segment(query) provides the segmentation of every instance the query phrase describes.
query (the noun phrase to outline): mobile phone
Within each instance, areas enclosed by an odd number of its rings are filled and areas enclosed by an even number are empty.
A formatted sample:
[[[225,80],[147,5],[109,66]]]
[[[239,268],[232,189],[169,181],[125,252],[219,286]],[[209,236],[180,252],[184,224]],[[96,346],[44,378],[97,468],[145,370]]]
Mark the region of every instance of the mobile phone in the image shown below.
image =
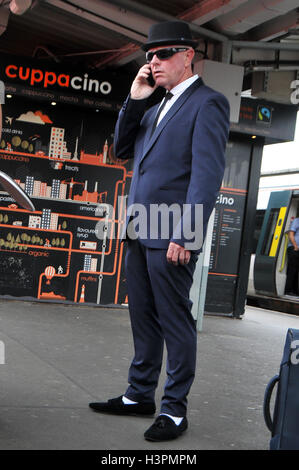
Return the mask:
[[[150,74],[147,79],[148,82],[151,87],[154,87],[155,85],[155,81],[153,77],[152,72],[150,72]]]

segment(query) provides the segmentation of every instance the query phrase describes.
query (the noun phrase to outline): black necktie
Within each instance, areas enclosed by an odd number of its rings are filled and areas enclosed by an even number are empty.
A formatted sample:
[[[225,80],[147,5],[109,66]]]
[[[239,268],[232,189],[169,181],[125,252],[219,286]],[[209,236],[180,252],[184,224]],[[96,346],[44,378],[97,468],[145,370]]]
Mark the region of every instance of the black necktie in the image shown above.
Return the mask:
[[[159,117],[166,104],[173,96],[174,95],[170,92],[167,92],[167,93],[164,98],[164,100],[161,105],[158,111],[153,124],[152,128],[151,135],[153,134],[156,128]]]

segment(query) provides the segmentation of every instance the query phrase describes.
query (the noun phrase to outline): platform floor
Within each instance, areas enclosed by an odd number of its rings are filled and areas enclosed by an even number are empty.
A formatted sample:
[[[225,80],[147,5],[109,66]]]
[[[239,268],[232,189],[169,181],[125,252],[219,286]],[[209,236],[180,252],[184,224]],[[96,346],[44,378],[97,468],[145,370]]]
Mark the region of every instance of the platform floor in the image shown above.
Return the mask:
[[[165,443],[151,443],[144,440],[143,433],[152,423],[153,418],[108,416],[92,412],[88,407],[89,401],[102,400],[120,395],[127,387],[127,371],[133,354],[128,309],[114,308],[104,308],[6,300],[0,300],[0,341],[5,350],[5,363],[0,365],[0,450],[40,449],[49,450],[126,450],[130,449],[197,450],[268,450],[270,435],[264,423],[262,406],[265,387],[271,377],[276,374],[279,368],[286,332],[289,327],[299,328],[299,317],[248,306],[241,321],[226,317],[204,316],[202,332],[198,333],[198,355],[196,379],[189,395],[189,429],[179,439]],[[164,366],[156,396],[158,408],[165,377]]]

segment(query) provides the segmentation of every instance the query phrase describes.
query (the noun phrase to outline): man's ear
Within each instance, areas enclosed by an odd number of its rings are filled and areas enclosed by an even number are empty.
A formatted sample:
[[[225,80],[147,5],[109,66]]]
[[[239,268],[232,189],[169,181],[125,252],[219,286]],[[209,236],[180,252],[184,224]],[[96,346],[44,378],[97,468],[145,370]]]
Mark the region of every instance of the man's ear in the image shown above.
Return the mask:
[[[191,48],[187,50],[187,53],[185,57],[186,57],[186,61],[185,63],[187,67],[191,65],[193,59],[195,54],[195,52],[193,48]]]

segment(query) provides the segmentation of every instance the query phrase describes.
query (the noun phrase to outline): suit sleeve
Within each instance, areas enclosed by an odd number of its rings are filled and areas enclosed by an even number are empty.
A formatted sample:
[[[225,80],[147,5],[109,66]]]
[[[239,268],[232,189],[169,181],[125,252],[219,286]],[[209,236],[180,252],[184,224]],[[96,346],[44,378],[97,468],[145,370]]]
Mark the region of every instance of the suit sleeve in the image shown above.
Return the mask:
[[[192,158],[190,179],[186,199],[186,206],[178,228],[175,230],[174,235],[171,241],[175,242],[186,248],[199,253],[206,233],[208,221],[215,204],[216,200],[223,178],[225,166],[225,153],[229,132],[229,104],[226,98],[220,94],[216,93],[204,102],[201,106],[196,118],[192,138]],[[191,229],[185,230],[188,225]],[[193,234],[193,238],[190,238],[190,234]]]
[[[132,100],[129,95],[124,103],[122,108],[119,114],[115,129],[114,140],[114,152],[116,157],[122,159],[134,158],[134,148],[135,142],[140,126],[140,122],[144,114],[147,102],[147,99],[141,100]]]

